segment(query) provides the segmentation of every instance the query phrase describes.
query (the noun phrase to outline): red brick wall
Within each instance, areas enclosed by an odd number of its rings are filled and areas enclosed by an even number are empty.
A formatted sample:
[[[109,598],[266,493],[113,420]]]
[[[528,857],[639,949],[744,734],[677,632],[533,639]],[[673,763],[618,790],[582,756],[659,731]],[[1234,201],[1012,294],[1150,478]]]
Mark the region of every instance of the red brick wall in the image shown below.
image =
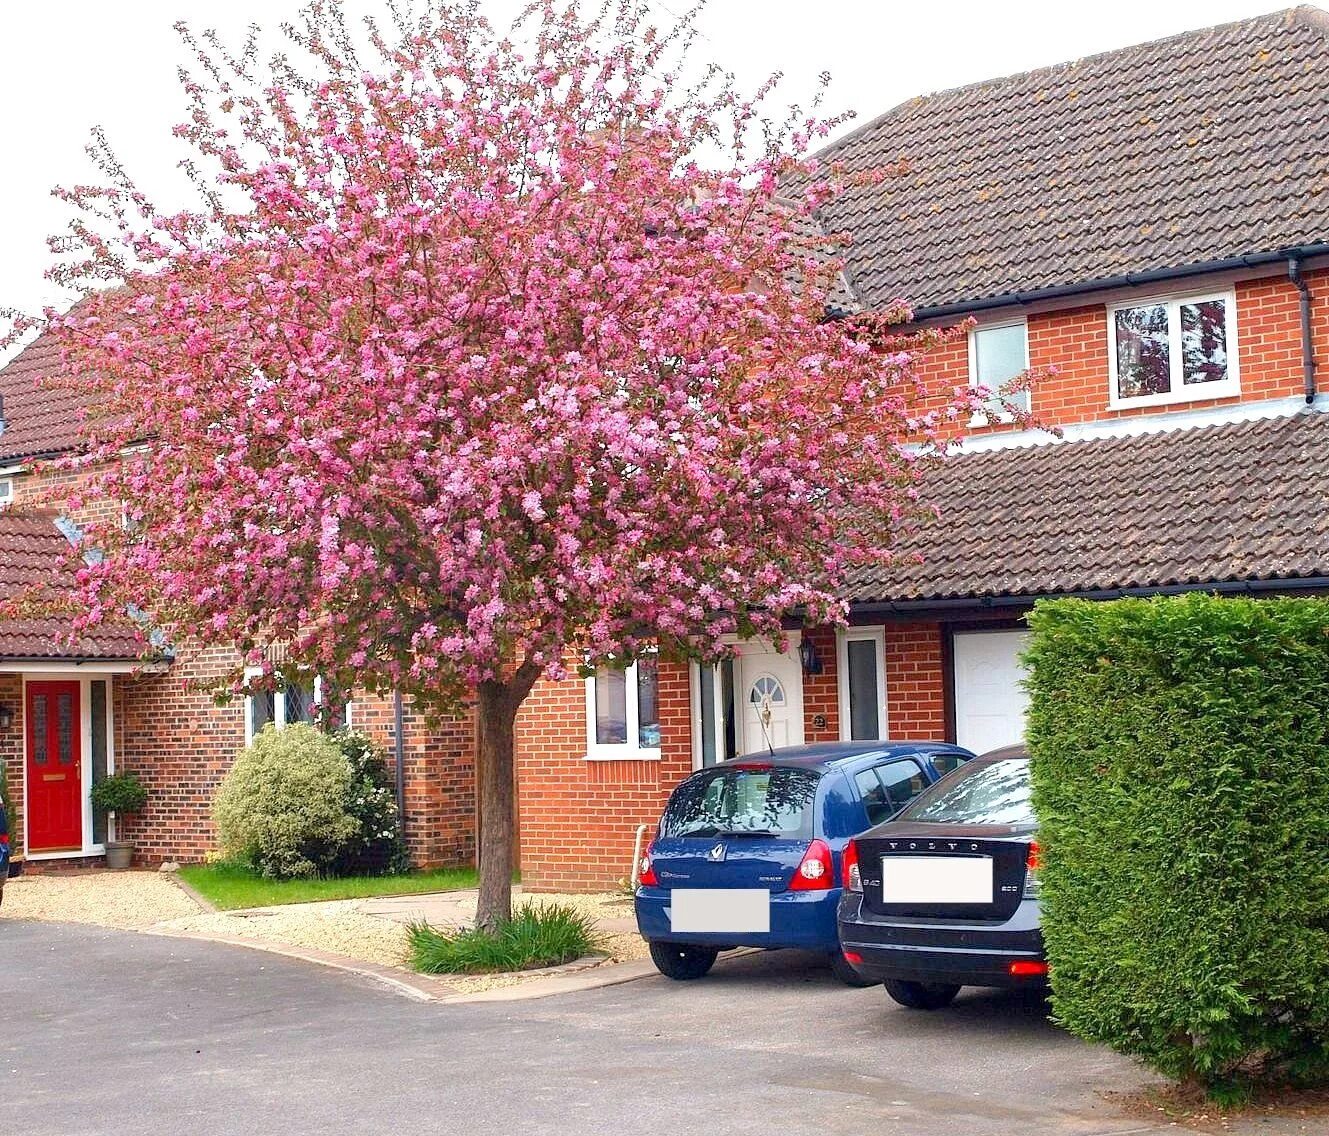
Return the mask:
[[[168,860],[195,862],[217,847],[210,809],[219,783],[244,744],[244,711],[242,699],[220,707],[206,691],[189,689],[189,684],[213,680],[236,661],[231,651],[216,648],[182,653],[165,673],[118,678],[115,685],[116,747],[117,768],[136,772],[150,792],[147,808],[121,824],[121,837],[134,841],[136,859],[146,865]],[[405,787],[408,849],[418,867],[470,864],[474,858],[474,732],[469,712],[431,722],[413,710],[408,700],[404,709]],[[380,743],[392,768],[394,719],[391,699],[365,696],[352,702],[352,724]]]
[[[415,710],[409,697],[403,700],[404,793],[406,804],[406,840],[413,862],[419,867],[455,866],[475,863],[475,738],[473,712],[468,708],[453,715],[433,719]],[[351,711],[351,727],[369,735],[384,751],[390,769],[395,768],[395,722],[392,696],[365,695],[354,700]]]
[[[885,638],[886,689],[888,733],[893,740],[936,740],[945,738],[945,707],[941,627],[935,623],[886,624]]]
[[[1284,275],[1235,283],[1241,396],[1221,399],[1200,399],[1164,406],[1108,409],[1110,390],[1106,307],[1102,304],[1085,305],[1028,316],[1030,364],[1033,368],[1057,367],[1057,374],[1034,387],[1032,409],[1041,425],[1065,425],[1298,396],[1303,393],[1298,292]],[[969,380],[967,340],[962,338],[925,359],[924,374],[934,387],[964,386]],[[1315,353],[1323,374],[1329,374],[1329,270],[1306,274],[1313,298],[1312,322]],[[972,428],[977,434],[1016,430],[1011,424]],[[955,435],[969,428],[958,422],[950,432]],[[1160,293],[1139,290],[1141,301]],[[1329,379],[1321,379],[1321,390],[1329,390]]]
[[[147,805],[140,813],[119,820],[118,838],[134,841],[136,858],[145,865],[170,860],[195,863],[216,848],[216,834],[211,818],[211,805],[219,782],[244,744],[244,708],[240,699],[220,708],[206,692],[189,688],[190,683],[212,680],[238,661],[233,652],[217,649],[200,651],[184,648],[166,672],[117,677],[113,686],[117,770],[135,773],[148,791]]]
[[[24,725],[21,675],[0,673],[0,704],[13,714],[13,722],[7,730],[0,730],[0,768],[5,776],[13,808],[8,818],[11,841],[11,853],[17,854],[24,848],[22,828],[25,774],[24,737]]]
[[[839,740],[840,733],[836,641],[835,631],[829,627],[804,631],[804,636],[812,642],[823,665],[823,672],[818,675],[803,674],[804,729],[805,741],[809,743]],[[826,726],[818,728],[818,716],[824,717]]]
[[[519,716],[518,735],[524,886],[532,891],[594,891],[611,889],[630,872],[636,825],[654,825],[670,791],[693,771],[689,670],[684,664],[661,663],[662,755],[660,761],[588,760],[584,680],[539,683]],[[885,666],[889,736],[905,740],[942,739],[945,735],[941,628],[936,622],[885,625]],[[822,627],[808,632],[822,661],[823,674],[803,677],[805,739],[809,742],[839,740],[839,703],[835,631]],[[818,716],[825,717],[825,726],[816,726]]]
[[[685,664],[662,661],[659,668],[659,703],[662,737],[661,757],[657,760],[588,760],[584,679],[573,677],[561,682],[540,681],[518,715],[518,781],[520,802],[523,888],[533,891],[609,890],[631,873],[634,836],[639,823],[654,826],[671,789],[692,771],[689,670]]]

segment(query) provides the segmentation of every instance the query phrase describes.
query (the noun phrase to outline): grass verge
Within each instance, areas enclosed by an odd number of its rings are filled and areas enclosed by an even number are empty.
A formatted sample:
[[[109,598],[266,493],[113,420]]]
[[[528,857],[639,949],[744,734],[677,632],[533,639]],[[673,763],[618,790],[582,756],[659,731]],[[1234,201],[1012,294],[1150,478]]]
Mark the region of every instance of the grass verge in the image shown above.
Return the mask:
[[[447,932],[438,930],[425,923],[415,923],[408,928],[409,960],[412,968],[424,974],[475,974],[532,969],[563,964],[584,956],[596,946],[598,938],[592,918],[569,905],[553,904],[539,906],[528,904],[514,911],[513,917],[494,932],[472,929]]]
[[[232,909],[403,894],[412,894],[463,889],[477,886],[477,872],[472,868],[449,868],[403,874],[320,879],[275,880],[263,877],[242,864],[220,862],[212,864],[183,866],[179,872],[180,877],[219,909]]]

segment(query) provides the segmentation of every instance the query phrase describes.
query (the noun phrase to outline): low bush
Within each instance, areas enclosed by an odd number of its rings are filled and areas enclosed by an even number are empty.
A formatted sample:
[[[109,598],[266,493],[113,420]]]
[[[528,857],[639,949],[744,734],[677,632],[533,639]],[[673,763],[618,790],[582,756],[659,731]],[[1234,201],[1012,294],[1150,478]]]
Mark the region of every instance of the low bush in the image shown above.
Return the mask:
[[[1109,1044],[1225,1102],[1241,1097],[1258,1084],[1312,1084],[1329,1074],[1329,752],[1329,603],[1316,599],[1193,596],[1100,603],[1067,599],[1040,604],[1031,615],[1029,743],[1043,857],[1042,906],[1055,1018],[1080,1037]]]
[[[563,964],[584,956],[594,948],[597,938],[592,918],[569,905],[526,903],[493,933],[479,929],[439,931],[424,923],[413,924],[408,929],[410,963],[415,970],[426,973],[474,974],[529,969]]]
[[[263,875],[278,879],[315,876],[329,870],[360,833],[360,824],[347,807],[353,780],[350,766],[337,741],[308,725],[294,724],[279,730],[266,726],[241,753],[222,783],[213,809],[222,846],[228,855],[251,865]]]

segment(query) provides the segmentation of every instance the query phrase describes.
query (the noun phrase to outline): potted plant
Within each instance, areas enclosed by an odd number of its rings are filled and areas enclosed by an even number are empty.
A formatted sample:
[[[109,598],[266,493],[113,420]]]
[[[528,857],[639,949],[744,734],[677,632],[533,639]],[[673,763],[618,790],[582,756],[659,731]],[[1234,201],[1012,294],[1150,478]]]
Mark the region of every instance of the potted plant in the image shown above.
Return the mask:
[[[146,802],[148,792],[133,773],[121,773],[107,776],[93,786],[90,795],[93,808],[106,814],[109,820],[113,822],[118,814],[139,811]],[[108,840],[106,844],[106,859],[108,869],[126,869],[130,867],[133,851],[133,842]]]

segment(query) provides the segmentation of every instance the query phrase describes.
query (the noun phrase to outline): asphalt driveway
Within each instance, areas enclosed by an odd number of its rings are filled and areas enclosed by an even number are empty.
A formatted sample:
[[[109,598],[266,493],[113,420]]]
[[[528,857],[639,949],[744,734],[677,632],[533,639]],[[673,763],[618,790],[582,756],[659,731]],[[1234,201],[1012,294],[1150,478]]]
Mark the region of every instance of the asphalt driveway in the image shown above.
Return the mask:
[[[962,1133],[966,1136],[1140,1132],[1150,1127],[1118,1113],[1097,1092],[1142,1080],[1130,1064],[1070,1039],[1044,1022],[1039,1004],[997,994],[968,994],[945,1014],[921,1015],[890,1007],[880,989],[847,990],[794,955],[751,956],[723,962],[701,983],[676,984],[660,978],[533,1002],[444,1006],[412,1002],[353,976],[241,948],[78,926],[0,920],[0,1128],[28,1136],[327,1133],[584,1134],[881,1134]]]

